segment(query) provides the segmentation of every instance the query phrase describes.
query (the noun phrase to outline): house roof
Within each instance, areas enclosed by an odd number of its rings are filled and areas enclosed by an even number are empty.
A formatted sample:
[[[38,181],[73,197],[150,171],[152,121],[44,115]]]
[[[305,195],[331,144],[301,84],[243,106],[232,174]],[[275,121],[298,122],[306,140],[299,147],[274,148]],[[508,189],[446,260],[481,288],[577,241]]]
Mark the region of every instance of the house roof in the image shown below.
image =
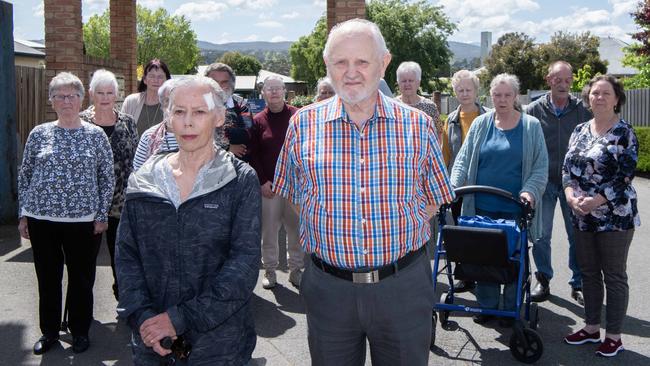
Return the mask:
[[[23,41],[14,40],[14,54],[17,55],[38,58],[45,58],[45,53],[29,46],[23,44]],[[32,41],[28,43],[33,43]]]
[[[624,55],[623,48],[628,46],[627,43],[615,38],[609,37],[600,37],[600,44],[598,49],[601,59],[608,62],[607,69],[607,73],[617,76],[630,75],[635,75],[639,72],[637,69],[623,65],[622,62]]]

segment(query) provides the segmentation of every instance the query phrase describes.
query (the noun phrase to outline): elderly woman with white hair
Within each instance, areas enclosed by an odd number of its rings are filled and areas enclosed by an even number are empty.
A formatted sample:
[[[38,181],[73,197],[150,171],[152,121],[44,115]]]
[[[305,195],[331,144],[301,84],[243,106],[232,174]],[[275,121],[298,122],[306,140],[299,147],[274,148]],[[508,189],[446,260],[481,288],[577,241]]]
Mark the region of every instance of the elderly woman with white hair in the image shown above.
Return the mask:
[[[138,170],[147,160],[150,156],[160,153],[170,152],[178,150],[178,144],[173,133],[169,131],[168,126],[169,119],[168,112],[168,101],[169,93],[175,80],[173,79],[168,79],[159,87],[157,91],[160,103],[163,107],[163,120],[159,123],[152,126],[145,131],[141,136],[138,144],[133,162],[133,166],[134,170]]]
[[[329,77],[323,77],[318,80],[316,88],[316,94],[315,101],[318,102],[329,98],[335,95],[336,93]]]
[[[439,112],[434,102],[417,94],[420,86],[422,70],[418,63],[411,61],[401,62],[396,72],[398,86],[400,91],[400,95],[394,98],[410,106],[418,109],[424,112],[433,119],[439,136],[442,131],[443,127],[439,117]]]
[[[95,277],[96,258],[101,240],[100,234],[107,229],[108,214],[114,191],[114,165],[110,142],[102,129],[81,119],[79,114],[84,95],[84,88],[79,78],[70,73],[64,72],[54,76],[49,85],[49,98],[58,120],[38,125],[29,133],[18,178],[19,218],[19,232],[22,237],[30,240],[38,283],[39,303],[39,319],[42,336],[34,345],[33,352],[38,355],[46,352],[58,342],[62,316],[62,280],[64,262],[67,268],[68,278],[66,302],[69,315],[68,324],[73,337],[72,351],[76,353],[84,352],[90,345],[88,334],[93,317],[93,288]]]
[[[455,160],[451,174],[451,183],[455,188],[470,185],[484,185],[500,188],[510,192],[513,196],[529,202],[536,210],[540,210],[541,198],[547,182],[548,174],[548,157],[543,134],[540,123],[537,119],[521,112],[518,103],[519,82],[516,76],[508,74],[499,74],[491,81],[490,92],[496,111],[483,114],[475,119]],[[478,215],[498,219],[517,219],[520,215],[520,205],[497,196],[477,193],[465,196],[462,205],[462,214],[468,216]],[[495,309],[499,306],[500,288],[498,284],[478,281],[476,288],[476,297],[482,308]],[[504,310],[513,311],[516,303],[516,285],[506,284],[504,290]],[[542,216],[538,215],[534,218],[528,239],[533,241],[539,237]],[[490,315],[476,314],[473,320],[480,324],[485,323],[494,317]],[[501,324],[508,327],[512,324],[513,318],[503,318]]]
[[[115,185],[112,202],[108,217],[108,228],[106,232],[106,241],[110,256],[114,282],[112,287],[114,296],[118,297],[117,283],[114,264],[115,243],[117,229],[124,201],[124,197],[128,179],[133,169],[133,160],[138,142],[137,128],[133,117],[117,110],[115,104],[118,94],[118,84],[114,74],[101,68],[93,73],[89,86],[89,93],[92,104],[84,111],[80,113],[80,118],[101,128],[109,139],[113,155],[113,164],[115,180]]]
[[[170,126],[179,145],[179,151],[155,155],[130,177],[120,226],[116,255],[116,264],[120,294],[118,313],[131,326],[134,363],[138,365],[158,365],[173,358],[194,364],[219,365],[245,365],[250,361],[256,338],[250,299],[258,277],[260,257],[261,197],[258,179],[252,167],[214,145],[215,129],[225,122],[225,94],[214,80],[201,76],[193,76],[174,82],[170,93],[168,106]]]

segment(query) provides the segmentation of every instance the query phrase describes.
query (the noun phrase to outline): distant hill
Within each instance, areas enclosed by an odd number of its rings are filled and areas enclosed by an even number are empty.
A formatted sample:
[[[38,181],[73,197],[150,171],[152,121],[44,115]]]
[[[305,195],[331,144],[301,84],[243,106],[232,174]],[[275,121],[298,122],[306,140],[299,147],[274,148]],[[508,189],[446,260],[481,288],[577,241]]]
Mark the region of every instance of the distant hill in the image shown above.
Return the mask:
[[[265,51],[288,52],[290,45],[294,42],[237,42],[218,44],[199,40],[197,43],[199,49],[207,51],[237,51],[241,52],[246,51]]]
[[[475,45],[471,44],[451,41],[448,41],[449,47],[453,54],[452,63],[466,59],[468,61],[474,58],[480,58],[480,46]]]

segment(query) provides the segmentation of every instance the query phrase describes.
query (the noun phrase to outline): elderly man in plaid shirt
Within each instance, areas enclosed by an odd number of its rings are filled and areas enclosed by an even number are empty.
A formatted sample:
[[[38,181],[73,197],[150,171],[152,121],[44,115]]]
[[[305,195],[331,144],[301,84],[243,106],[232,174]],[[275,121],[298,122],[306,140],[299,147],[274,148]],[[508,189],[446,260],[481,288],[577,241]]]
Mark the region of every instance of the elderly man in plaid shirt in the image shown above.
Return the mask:
[[[434,297],[430,262],[424,248],[430,236],[429,219],[438,205],[450,202],[454,197],[437,140],[434,122],[425,114],[378,92],[378,85],[392,57],[376,24],[363,20],[355,19],[337,25],[330,33],[323,54],[328,74],[334,86],[337,96],[301,109],[292,117],[277,165],[273,190],[295,204],[300,217],[300,241],[311,259],[302,279],[300,291],[306,305],[310,353],[313,365],[363,365],[366,357],[366,338],[370,345],[372,363],[378,365],[427,365]]]

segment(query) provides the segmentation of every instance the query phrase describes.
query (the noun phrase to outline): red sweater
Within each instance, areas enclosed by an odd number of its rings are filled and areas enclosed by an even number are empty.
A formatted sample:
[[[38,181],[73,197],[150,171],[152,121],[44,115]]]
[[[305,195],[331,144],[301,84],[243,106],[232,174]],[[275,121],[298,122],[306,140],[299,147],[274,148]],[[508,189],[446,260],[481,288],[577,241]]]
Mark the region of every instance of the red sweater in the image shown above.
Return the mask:
[[[267,106],[263,111],[255,115],[253,121],[253,125],[251,129],[251,164],[257,173],[261,185],[273,181],[275,171],[276,163],[283,145],[290,118],[298,109],[285,103],[283,110],[277,113],[271,112]]]

